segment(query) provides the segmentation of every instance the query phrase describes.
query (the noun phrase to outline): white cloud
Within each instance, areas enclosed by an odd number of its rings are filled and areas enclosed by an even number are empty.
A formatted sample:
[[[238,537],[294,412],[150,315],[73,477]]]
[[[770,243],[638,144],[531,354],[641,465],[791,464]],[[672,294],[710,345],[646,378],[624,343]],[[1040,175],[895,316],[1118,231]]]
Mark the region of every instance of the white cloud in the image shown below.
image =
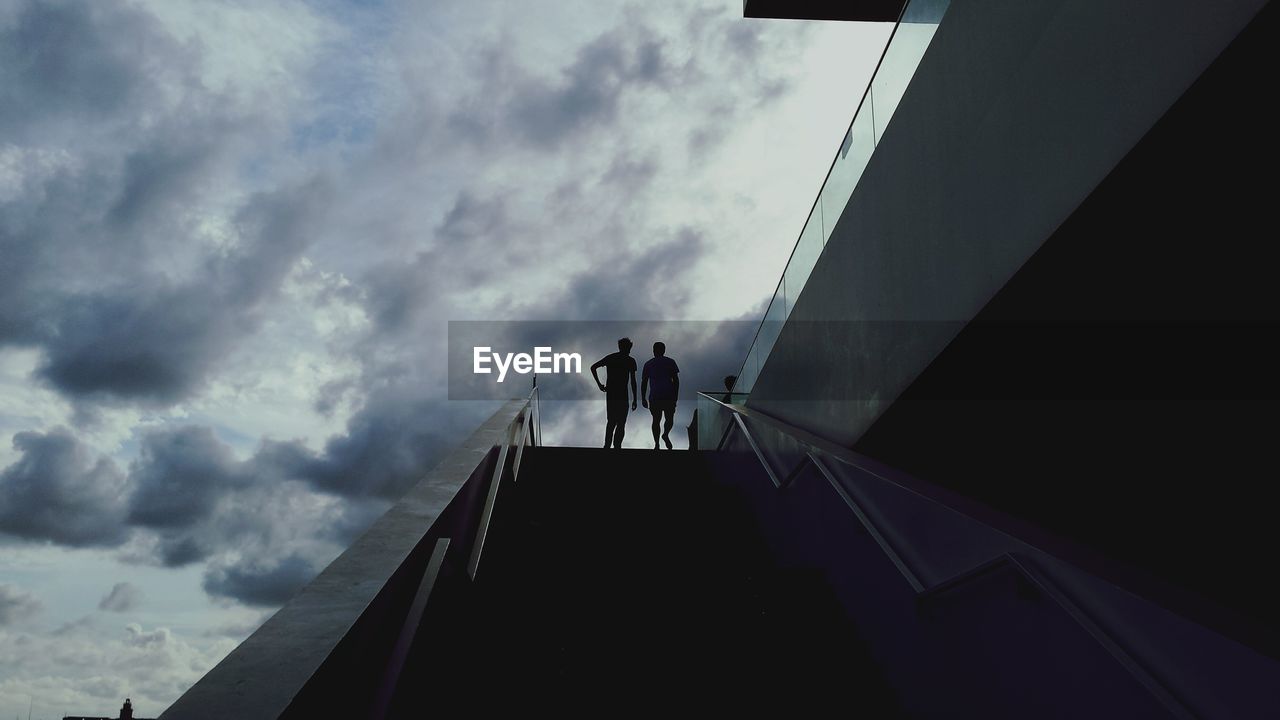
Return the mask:
[[[292,101],[300,99],[307,86],[297,82],[298,75],[306,73],[325,44],[333,42],[345,32],[334,20],[319,13],[310,4],[297,0],[277,0],[267,3],[233,0],[217,3],[164,0],[140,0],[140,4],[178,41],[198,45],[201,54],[200,81],[212,92],[228,95],[238,102],[256,102],[269,97],[283,95]]]
[[[326,389],[357,382],[362,368],[347,352],[346,342],[366,331],[369,322],[361,306],[348,296],[354,287],[341,272],[325,272],[304,256],[284,279],[278,300],[265,310],[260,330],[245,341],[228,357],[224,371],[214,378],[204,393],[184,404],[187,421],[205,423],[234,432],[233,443],[242,457],[252,453],[261,437],[283,440],[301,440],[313,449],[319,449],[325,439],[341,432],[353,406],[340,398],[322,413],[316,406],[326,400]]]
[[[91,715],[113,714],[126,696],[131,697],[138,715],[154,717],[234,647],[237,640],[222,638],[188,640],[163,627],[146,627],[133,623],[123,626],[88,622],[68,624],[62,632],[32,633],[12,628],[0,628],[0,707],[25,714],[29,698],[34,700],[33,715],[40,717],[60,716],[64,713]]]

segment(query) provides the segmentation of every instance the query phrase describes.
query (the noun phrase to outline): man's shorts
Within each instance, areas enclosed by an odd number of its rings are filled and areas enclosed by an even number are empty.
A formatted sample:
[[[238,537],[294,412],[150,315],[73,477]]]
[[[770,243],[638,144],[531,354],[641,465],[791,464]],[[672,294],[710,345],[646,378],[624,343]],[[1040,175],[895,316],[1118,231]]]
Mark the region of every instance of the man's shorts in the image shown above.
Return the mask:
[[[676,404],[675,400],[652,401],[652,399],[649,403],[649,408],[651,413],[656,416],[664,412],[669,415],[673,415]]]
[[[629,412],[629,401],[627,395],[607,395],[606,402],[607,421],[611,423],[625,423]]]

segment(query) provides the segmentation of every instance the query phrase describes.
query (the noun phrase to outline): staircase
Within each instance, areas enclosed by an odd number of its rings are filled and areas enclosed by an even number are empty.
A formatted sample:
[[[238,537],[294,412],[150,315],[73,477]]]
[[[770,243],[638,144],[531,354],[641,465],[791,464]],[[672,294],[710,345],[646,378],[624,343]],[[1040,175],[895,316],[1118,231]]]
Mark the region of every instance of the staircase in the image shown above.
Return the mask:
[[[443,703],[481,713],[517,706],[528,712],[613,712],[638,709],[667,710],[705,706],[724,710],[851,706],[873,718],[899,717],[893,698],[829,590],[817,577],[772,564],[746,505],[735,491],[712,480],[702,452],[527,447],[517,482],[499,496],[476,580],[445,583],[411,653],[390,714],[398,718]]]
[[[1057,556],[1017,538],[1002,518],[764,415],[699,394],[697,429],[700,451],[605,450],[538,446],[536,390],[528,400],[507,403],[318,577],[161,716],[194,720],[341,717],[385,718],[511,714],[610,717],[623,713],[733,713],[880,718],[1271,718],[1279,700],[1280,664],[1086,571],[1089,558],[1062,544]]]

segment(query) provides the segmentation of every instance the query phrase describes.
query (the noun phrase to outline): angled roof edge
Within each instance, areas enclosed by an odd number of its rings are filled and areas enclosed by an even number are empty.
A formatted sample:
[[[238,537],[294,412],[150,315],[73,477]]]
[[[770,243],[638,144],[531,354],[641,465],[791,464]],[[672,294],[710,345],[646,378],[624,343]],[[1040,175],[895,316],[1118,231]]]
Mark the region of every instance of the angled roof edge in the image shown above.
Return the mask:
[[[877,22],[897,22],[906,0],[744,0],[744,17],[751,18],[826,20]]]

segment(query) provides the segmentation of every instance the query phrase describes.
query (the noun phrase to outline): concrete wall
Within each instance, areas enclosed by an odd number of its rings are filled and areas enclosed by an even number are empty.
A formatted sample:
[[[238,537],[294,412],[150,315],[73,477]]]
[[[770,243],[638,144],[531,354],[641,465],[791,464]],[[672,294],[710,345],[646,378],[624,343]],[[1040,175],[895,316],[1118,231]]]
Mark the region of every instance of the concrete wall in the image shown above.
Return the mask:
[[[442,521],[472,476],[488,477],[497,446],[507,441],[508,430],[526,403],[510,400],[436,466],[323,571],[162,714],[161,719],[201,720],[207,718],[249,720],[296,716],[311,717],[354,717],[370,706],[366,689],[381,677],[393,643],[425,567],[436,536],[447,536],[459,527],[441,527]],[[312,701],[301,711],[294,703],[317,685],[312,681],[349,636],[370,646],[331,675],[319,690],[328,704],[317,712]],[[468,498],[471,511],[484,500],[484,484],[479,482],[477,497]],[[462,553],[469,552],[469,537],[455,537]],[[467,518],[454,518],[448,525],[468,527]],[[353,703],[361,712],[343,705]]]
[[[1028,2],[954,0],[756,383],[747,405],[841,444],[851,446],[910,383],[1056,229],[1265,4],[1265,0],[1179,0],[1118,3],[1106,0],[1068,0]]]

